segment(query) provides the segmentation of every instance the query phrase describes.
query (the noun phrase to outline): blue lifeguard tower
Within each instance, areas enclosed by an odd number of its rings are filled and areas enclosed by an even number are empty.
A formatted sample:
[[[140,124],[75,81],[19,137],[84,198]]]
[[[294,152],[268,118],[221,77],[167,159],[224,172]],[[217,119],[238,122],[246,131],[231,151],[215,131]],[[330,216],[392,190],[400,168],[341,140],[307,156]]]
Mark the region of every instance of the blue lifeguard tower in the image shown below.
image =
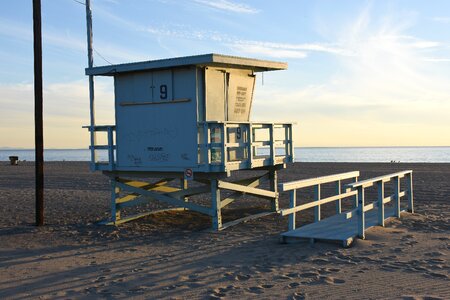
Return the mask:
[[[120,214],[122,208],[150,201],[160,201],[179,208],[192,210],[212,216],[214,230],[223,228],[221,210],[245,193],[270,200],[273,213],[278,210],[277,171],[293,160],[292,123],[250,122],[250,116],[257,72],[287,69],[287,64],[283,63],[215,54],[200,55],[88,68],[85,74],[95,76],[110,76],[114,78],[115,103],[115,124],[86,126],[94,136],[90,148],[92,152],[91,165],[92,170],[100,170],[111,179],[112,194],[110,223],[117,224],[147,215],[152,212],[125,217]],[[227,180],[235,170],[265,170],[266,174],[233,182]],[[211,204],[207,206],[188,201],[189,197],[204,193],[211,194]],[[106,132],[108,144],[97,145],[95,135],[100,132]],[[97,161],[97,151],[108,151],[108,161]],[[221,200],[220,190],[234,191],[233,195]],[[270,190],[257,187],[264,181],[270,181]],[[130,179],[135,177],[158,179],[152,182]],[[189,181],[201,182],[201,186],[189,187]],[[176,188],[168,183],[179,179],[180,185]],[[259,151],[265,147],[267,151]]]
[[[110,76],[114,78],[115,103],[115,124],[87,126],[95,138],[91,138],[91,169],[101,171],[110,178],[112,195],[110,223],[117,224],[147,215],[153,212],[125,217],[120,214],[121,209],[150,201],[159,201],[179,209],[188,209],[212,216],[213,229],[223,229],[221,210],[245,193],[267,199],[271,204],[271,212],[278,211],[277,171],[293,160],[292,123],[250,122],[256,75],[258,72],[287,69],[287,64],[283,63],[215,54],[201,55],[87,68],[85,74],[93,76]],[[237,181],[230,181],[231,173],[237,170],[266,170],[265,174]],[[189,197],[205,193],[210,194],[210,205],[203,205],[190,201]],[[107,145],[97,145],[95,135],[101,132],[107,133]],[[97,151],[108,151],[108,161],[97,161]],[[222,200],[220,190],[230,190],[232,194]],[[263,181],[270,181],[269,189],[259,188]],[[179,187],[174,187],[173,180],[179,180]],[[135,180],[136,176],[150,180]],[[190,182],[196,182],[191,188]]]

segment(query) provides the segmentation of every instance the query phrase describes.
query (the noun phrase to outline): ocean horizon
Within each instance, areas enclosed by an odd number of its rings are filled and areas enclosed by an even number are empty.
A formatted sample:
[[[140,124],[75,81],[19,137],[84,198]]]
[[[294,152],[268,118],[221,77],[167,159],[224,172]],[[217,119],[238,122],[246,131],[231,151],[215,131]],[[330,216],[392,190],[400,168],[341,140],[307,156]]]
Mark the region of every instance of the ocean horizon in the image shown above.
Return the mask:
[[[404,146],[392,147],[295,147],[294,154],[296,162],[385,162],[436,163],[450,163],[450,146]],[[44,161],[90,161],[90,149],[44,149]],[[20,161],[34,161],[34,149],[6,148],[0,148],[0,161],[9,161],[9,156],[18,156]],[[107,159],[107,155],[106,151],[99,151],[99,157],[102,161]],[[268,154],[268,148],[259,148],[257,152],[260,154]]]

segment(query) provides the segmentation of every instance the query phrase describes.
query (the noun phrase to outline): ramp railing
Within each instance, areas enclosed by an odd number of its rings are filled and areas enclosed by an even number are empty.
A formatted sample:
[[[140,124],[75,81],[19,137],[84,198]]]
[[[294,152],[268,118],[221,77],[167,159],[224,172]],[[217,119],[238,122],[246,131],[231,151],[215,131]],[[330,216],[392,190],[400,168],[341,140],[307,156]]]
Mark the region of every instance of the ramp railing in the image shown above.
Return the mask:
[[[365,224],[366,226],[365,215],[366,212],[378,207],[378,223],[380,226],[384,226],[385,214],[385,204],[393,201],[394,205],[394,216],[400,218],[401,209],[400,202],[401,198],[406,196],[408,200],[408,211],[412,213],[414,212],[413,203],[413,197],[412,170],[407,170],[361,181],[347,184],[346,187],[357,193],[358,203],[358,207],[353,211],[348,213],[347,218],[351,218],[356,211],[358,218],[358,236],[363,239],[365,238]],[[374,186],[376,186],[378,194],[377,201],[366,205],[365,202],[365,189]],[[389,182],[393,182],[393,194],[389,196],[385,197],[385,183]],[[401,179],[405,177],[405,190],[401,191]]]
[[[339,214],[342,212],[342,207],[341,203],[343,199],[353,197],[353,206],[357,207],[358,204],[356,200],[357,191],[347,188],[342,192],[342,180],[353,179],[356,184],[360,175],[360,171],[353,171],[351,172],[337,174],[302,180],[288,182],[279,184],[278,187],[279,192],[289,191],[290,199],[289,208],[280,210],[281,216],[289,215],[289,222],[288,226],[289,230],[294,230],[296,227],[296,213],[310,208],[314,208],[314,221],[317,222],[321,220],[321,205],[331,202],[336,202],[336,213]],[[296,206],[297,189],[306,188],[307,187],[314,187],[314,201]],[[324,198],[321,197],[321,185],[331,183],[335,183],[335,192],[332,196]]]

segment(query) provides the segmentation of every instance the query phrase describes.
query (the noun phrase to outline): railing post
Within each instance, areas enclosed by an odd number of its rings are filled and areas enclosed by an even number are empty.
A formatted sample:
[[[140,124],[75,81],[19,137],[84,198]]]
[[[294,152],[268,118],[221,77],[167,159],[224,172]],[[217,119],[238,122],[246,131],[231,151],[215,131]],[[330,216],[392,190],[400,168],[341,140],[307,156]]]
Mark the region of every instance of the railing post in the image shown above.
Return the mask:
[[[361,185],[357,187],[358,209],[358,235],[361,239],[365,239],[365,218],[364,205],[365,207],[364,200],[364,189]]]
[[[276,198],[272,199],[271,204],[271,208],[273,212],[274,212],[278,211],[279,207],[279,202],[277,181],[277,171],[275,167],[270,167],[269,170],[269,178],[270,190],[277,193],[277,194]]]
[[[406,174],[407,196],[408,198],[408,210],[410,213],[414,213],[413,196],[413,189],[412,174],[412,170],[410,173]]]
[[[108,147],[109,170],[113,170],[114,166],[114,145],[113,132],[113,128],[110,126],[108,126],[107,129]]]
[[[342,202],[340,197],[336,202],[336,213],[339,214],[342,212]],[[336,194],[339,195],[341,194],[341,180],[337,180],[335,190],[336,188]]]
[[[289,215],[288,230],[294,230],[296,227],[296,212],[293,213]],[[290,200],[289,207],[292,208],[296,207],[296,189],[290,191]]]
[[[227,156],[228,156],[226,144],[228,137],[227,129],[227,125],[226,123],[222,123],[221,134],[221,161],[223,168],[226,168],[226,166],[228,158]]]
[[[356,194],[354,197],[354,208],[357,208],[358,206],[358,197]],[[358,182],[358,177],[355,177],[354,180],[354,182]]]
[[[276,155],[275,151],[274,134],[274,124],[269,124],[270,128],[269,126],[270,149],[270,153],[271,165],[275,165],[275,159]]]
[[[384,227],[385,214],[384,205],[384,184],[383,180],[381,180],[377,182],[378,200],[378,223],[379,225]]]
[[[205,122],[204,125],[204,141],[205,147],[204,145],[205,153],[204,151],[205,159],[205,163],[208,165],[212,164],[211,163],[211,155],[210,142],[211,144],[210,130],[209,123]]]
[[[321,198],[321,189],[320,184],[318,184],[314,186],[314,199],[315,201],[319,201]],[[318,205],[314,207],[314,221],[317,222],[321,220],[321,209],[320,205]]]
[[[254,157],[252,142],[253,144],[253,130],[252,125],[250,122],[248,125],[248,138],[247,136],[248,142],[248,167],[251,168],[253,167],[253,155]]]
[[[212,224],[213,230],[217,230],[221,229],[222,225],[221,206],[220,194],[220,190],[218,187],[218,180],[216,179],[212,179],[211,182],[211,190],[212,200],[211,207],[213,216],[212,219]]]
[[[400,204],[400,195],[399,197],[400,189],[400,178],[401,177],[398,176],[394,177],[394,209],[395,209],[394,213],[396,217],[400,218],[401,211]]]
[[[295,156],[294,152],[293,139],[293,131],[292,124],[289,124],[289,137],[288,135],[289,142],[290,154],[291,158],[291,162],[294,162]]]

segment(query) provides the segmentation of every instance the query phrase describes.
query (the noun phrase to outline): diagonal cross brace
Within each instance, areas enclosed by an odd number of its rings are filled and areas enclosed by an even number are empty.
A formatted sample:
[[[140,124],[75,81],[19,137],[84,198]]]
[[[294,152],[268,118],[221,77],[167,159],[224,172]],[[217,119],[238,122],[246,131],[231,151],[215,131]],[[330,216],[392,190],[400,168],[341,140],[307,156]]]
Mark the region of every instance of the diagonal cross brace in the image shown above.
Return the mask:
[[[205,214],[212,216],[213,214],[210,208],[206,207],[196,204],[175,198],[168,195],[161,194],[150,191],[145,190],[138,188],[119,182],[117,182],[117,186],[124,190],[142,195],[153,199],[159,201],[172,205],[185,208]]]
[[[269,175],[268,173],[262,176],[254,177],[238,181],[232,182],[234,183],[245,184],[249,187],[256,187],[262,183],[263,181],[267,181],[269,179]],[[230,204],[244,195],[245,193],[238,191],[236,191],[228,197],[222,200],[221,202],[221,206],[222,208]]]
[[[277,198],[278,194],[277,192],[270,191],[262,189],[251,187],[223,181],[218,181],[218,188],[232,190],[245,193],[254,195],[266,198]]]

